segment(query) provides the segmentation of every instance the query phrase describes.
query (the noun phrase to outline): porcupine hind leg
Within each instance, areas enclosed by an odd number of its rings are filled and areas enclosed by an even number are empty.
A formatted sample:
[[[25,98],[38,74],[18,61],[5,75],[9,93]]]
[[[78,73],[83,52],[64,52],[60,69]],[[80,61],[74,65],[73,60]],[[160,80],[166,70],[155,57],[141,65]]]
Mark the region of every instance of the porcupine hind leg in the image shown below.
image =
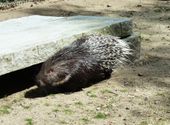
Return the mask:
[[[98,82],[103,81],[101,80],[109,79],[111,77],[112,69],[104,69],[100,70],[95,70],[97,71],[93,73],[96,75],[93,75],[92,79],[91,77],[91,82],[95,83]]]
[[[105,69],[104,73],[105,75],[105,79],[109,79],[111,77],[112,69]]]

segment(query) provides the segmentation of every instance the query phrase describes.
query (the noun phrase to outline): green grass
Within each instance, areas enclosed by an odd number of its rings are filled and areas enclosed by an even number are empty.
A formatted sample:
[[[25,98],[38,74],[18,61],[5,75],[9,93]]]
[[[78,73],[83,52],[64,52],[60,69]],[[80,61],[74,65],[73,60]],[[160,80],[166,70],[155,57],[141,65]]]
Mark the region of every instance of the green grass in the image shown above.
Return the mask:
[[[157,96],[165,97],[167,97],[165,96],[170,94],[166,92],[159,93],[158,91]]]
[[[80,119],[85,123],[87,124],[89,121],[89,119],[85,118]]]
[[[123,89],[119,91],[122,92],[124,93],[129,91],[127,89]]]
[[[58,104],[57,107],[62,107],[62,105],[60,104]]]
[[[32,118],[27,118],[26,120],[25,118],[26,124],[27,125],[33,125],[33,121]]]
[[[54,109],[53,112],[59,112],[59,110],[58,109]]]
[[[105,94],[109,93],[113,94],[113,91],[112,91],[108,89],[104,89],[106,90],[102,90],[101,93]]]
[[[3,106],[1,107],[0,108],[0,115],[7,114],[11,113],[10,112],[10,109],[12,109],[8,106]]]
[[[99,114],[98,112],[94,118],[99,119],[106,119],[107,117],[107,115],[103,113],[99,112]]]
[[[151,120],[147,121],[143,121],[138,125],[170,125],[170,121],[168,120],[162,120],[154,121]]]
[[[69,124],[65,121],[60,121],[60,124]]]
[[[97,95],[91,91],[87,91],[89,92],[86,92],[86,95],[90,97],[97,97]]]
[[[83,106],[83,103],[79,101],[74,103],[76,104],[74,105]]]
[[[71,109],[65,109],[63,112],[66,114],[70,115],[74,113],[73,112]]]
[[[147,121],[143,121],[138,125],[148,125]]]

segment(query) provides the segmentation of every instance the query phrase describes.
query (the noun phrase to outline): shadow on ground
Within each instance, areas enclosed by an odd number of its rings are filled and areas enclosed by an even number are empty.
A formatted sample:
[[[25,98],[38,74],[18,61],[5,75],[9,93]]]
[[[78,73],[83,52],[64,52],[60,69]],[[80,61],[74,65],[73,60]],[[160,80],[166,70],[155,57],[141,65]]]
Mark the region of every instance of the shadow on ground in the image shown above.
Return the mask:
[[[142,59],[137,63],[130,67],[128,67],[124,70],[116,75],[117,78],[114,79],[116,79],[123,85],[126,87],[138,88],[143,88],[152,87],[160,89],[163,88],[170,89],[170,68],[170,58],[153,56],[151,55],[147,55],[147,57],[145,57]],[[161,68],[160,66],[161,63]]]
[[[41,65],[42,64],[37,64],[39,65],[30,66],[32,67],[26,68],[21,70],[6,74],[7,75],[0,76],[0,82],[1,86],[0,89],[0,98],[4,97],[23,90],[28,88],[34,85],[35,76],[39,70],[39,69]]]
[[[30,90],[25,93],[25,98],[38,98],[47,96],[53,94],[57,94],[61,93],[68,94],[75,92],[81,91],[82,90],[70,91],[69,91],[65,89],[61,89],[55,88],[54,90],[48,91],[42,89],[35,87],[37,88],[34,88]]]

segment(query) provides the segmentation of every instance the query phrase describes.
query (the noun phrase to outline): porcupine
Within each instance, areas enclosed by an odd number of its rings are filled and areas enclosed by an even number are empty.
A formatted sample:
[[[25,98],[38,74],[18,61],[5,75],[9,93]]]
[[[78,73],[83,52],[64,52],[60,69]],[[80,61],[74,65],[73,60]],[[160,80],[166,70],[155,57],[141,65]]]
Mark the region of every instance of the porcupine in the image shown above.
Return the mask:
[[[46,61],[42,64],[40,71],[36,77],[38,87],[48,90],[58,88],[64,89],[70,91],[79,90],[83,88],[91,85],[94,83],[110,78],[112,71],[129,60],[129,55],[131,55],[131,50],[128,43],[116,37],[109,35],[101,35],[94,34],[90,35],[87,35],[80,38],[76,40],[70,45],[62,49],[56,53]]]

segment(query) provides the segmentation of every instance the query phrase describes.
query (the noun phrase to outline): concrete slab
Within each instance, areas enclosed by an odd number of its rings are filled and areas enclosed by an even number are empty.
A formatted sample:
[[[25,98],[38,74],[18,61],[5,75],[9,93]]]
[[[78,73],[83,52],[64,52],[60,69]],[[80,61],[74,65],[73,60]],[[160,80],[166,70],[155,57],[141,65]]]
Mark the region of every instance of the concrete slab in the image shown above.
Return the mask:
[[[34,15],[36,16],[31,16],[8,20],[6,21],[0,22],[0,75],[2,75],[14,71],[31,66],[32,65],[40,63],[44,61],[58,50],[69,44],[74,41],[78,37],[79,37],[83,34],[98,33],[116,35],[114,36],[124,37],[128,36],[132,34],[132,21],[129,19],[116,19],[108,17],[86,16],[59,17],[43,16]]]

